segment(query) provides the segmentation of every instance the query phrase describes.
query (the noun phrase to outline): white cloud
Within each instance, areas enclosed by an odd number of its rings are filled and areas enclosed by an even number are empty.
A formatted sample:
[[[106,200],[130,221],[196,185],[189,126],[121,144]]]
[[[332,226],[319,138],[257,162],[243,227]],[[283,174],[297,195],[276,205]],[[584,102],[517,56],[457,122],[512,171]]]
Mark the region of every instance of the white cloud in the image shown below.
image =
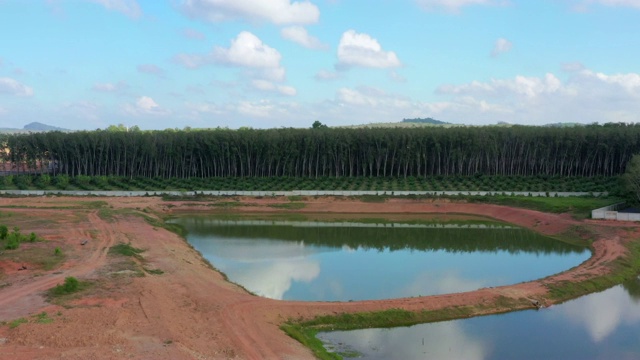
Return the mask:
[[[142,96],[137,99],[135,103],[131,104],[126,104],[124,108],[125,113],[135,116],[143,116],[147,115],[156,116],[166,115],[170,113],[169,111],[161,107],[155,100],[150,97],[146,96]]]
[[[281,29],[281,36],[286,39],[292,41],[310,49],[315,49],[317,50],[326,49],[329,47],[327,45],[322,43],[319,39],[308,34],[307,30],[303,27],[299,26],[292,26]]]
[[[95,91],[104,92],[120,92],[128,88],[128,84],[124,81],[120,81],[116,83],[97,83],[91,88]]]
[[[137,100],[136,104],[138,108],[146,112],[150,112],[155,110],[159,108],[159,105],[151,98],[146,96],[142,96]]]
[[[156,65],[154,64],[141,64],[137,66],[137,71],[141,73],[151,74],[154,75],[159,76],[163,76],[164,74],[164,70]]]
[[[446,108],[442,108],[442,113],[459,113],[457,119],[480,119],[465,109],[481,108],[484,101],[487,114],[492,113],[496,121],[504,121],[520,123],[537,124],[565,121],[570,121],[583,123],[630,122],[640,121],[640,74],[635,73],[621,74],[603,74],[573,66],[568,79],[562,80],[553,74],[547,74],[542,77],[533,77],[517,76],[511,79],[494,79],[487,82],[475,82],[459,85],[443,85],[436,90],[437,94],[451,97]]]
[[[290,86],[279,85],[269,81],[265,80],[257,79],[259,80],[253,80],[252,83],[253,88],[263,91],[272,92],[276,92],[282,95],[291,96],[295,96],[297,93],[296,89]]]
[[[496,57],[501,54],[504,53],[508,52],[512,49],[513,45],[510,41],[504,38],[499,38],[495,43],[493,48],[491,54],[492,57]]]
[[[272,48],[265,44],[255,35],[246,31],[242,31],[236,38],[232,40],[230,48],[215,47],[211,53],[203,55],[193,54],[180,54],[174,57],[175,61],[189,68],[197,68],[209,64],[216,64],[257,69],[264,69],[269,71],[272,75],[277,74],[276,77],[284,77],[284,70],[280,65],[281,55],[276,49]]]
[[[249,32],[243,31],[233,40],[229,48],[216,47],[212,55],[214,60],[218,63],[234,66],[241,66],[255,68],[277,68],[281,59],[281,54],[276,50],[263,43],[257,36]]]
[[[457,12],[463,7],[473,5],[496,5],[506,3],[506,1],[502,0],[437,0],[416,0],[418,4],[426,10],[431,11],[438,10],[442,10],[450,12]]]
[[[277,82],[262,79],[249,79],[246,84],[237,84],[238,96],[233,101],[190,105],[187,110],[194,122],[206,122],[217,121],[217,125],[237,124],[238,126],[250,124],[255,127],[273,127],[274,122],[280,126],[308,127],[316,119],[331,126],[362,124],[378,122],[397,122],[404,118],[430,117],[455,123],[472,124],[495,124],[501,121],[517,124],[544,124],[558,122],[600,123],[613,122],[640,122],[640,73],[608,74],[587,69],[577,63],[566,67],[572,71],[555,74],[551,73],[538,76],[522,76],[441,86],[435,92],[436,98],[428,101],[372,87],[342,87],[337,90],[334,97],[311,103],[301,103],[293,101],[251,100],[242,97],[240,89],[245,88],[275,93],[280,93]]]
[[[0,94],[6,94],[20,96],[32,96],[34,93],[33,89],[11,78],[3,77],[5,78],[0,78]]]
[[[252,21],[265,21],[277,24],[308,24],[317,22],[320,14],[318,7],[309,1],[271,0],[184,0],[181,6],[184,13],[190,17],[215,22],[238,19],[244,19]]]
[[[321,81],[325,81],[334,80],[338,79],[342,77],[340,73],[339,72],[331,71],[325,69],[321,69],[315,76],[315,79]]]
[[[517,76],[513,79],[505,80],[498,80],[494,79],[487,83],[475,81],[468,84],[458,85],[444,85],[438,88],[437,92],[441,94],[472,95],[479,95],[501,97],[507,94],[529,98],[534,98],[541,94],[558,92],[563,90],[560,81],[555,75],[548,73],[544,78]]]
[[[353,30],[347,30],[342,36],[338,48],[338,61],[337,68],[342,69],[348,68],[354,66],[358,66],[376,68],[391,68],[401,66],[401,62],[393,51],[384,51],[378,41],[367,34],[363,33],[358,33]]]
[[[253,80],[257,79],[280,82],[284,81],[287,73],[280,63],[282,56],[277,50],[265,44],[256,36],[249,32],[243,31],[236,38],[232,40],[229,48],[215,47],[211,53],[203,55],[193,54],[180,54],[173,58],[175,61],[189,68],[196,68],[210,64],[215,64],[243,68],[245,76]]]
[[[132,18],[139,18],[142,14],[142,10],[136,0],[88,0],[91,2],[99,4],[109,10],[120,12]]]

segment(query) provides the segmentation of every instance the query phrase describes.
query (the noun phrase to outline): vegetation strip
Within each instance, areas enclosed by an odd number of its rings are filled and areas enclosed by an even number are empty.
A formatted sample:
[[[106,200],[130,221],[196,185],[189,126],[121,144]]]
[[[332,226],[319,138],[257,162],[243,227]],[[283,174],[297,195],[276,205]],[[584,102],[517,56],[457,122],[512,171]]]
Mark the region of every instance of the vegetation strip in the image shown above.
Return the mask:
[[[7,194],[25,195],[17,190],[47,191],[49,193],[60,190],[63,195],[68,191],[107,191],[103,195],[111,191],[130,191],[156,193],[216,191],[231,192],[241,191],[262,192],[320,191],[336,192],[369,191],[374,195],[379,194],[393,195],[399,191],[428,192],[434,193],[445,191],[466,193],[470,192],[515,193],[539,193],[543,196],[553,196],[556,192],[598,193],[615,191],[619,187],[620,177],[616,176],[573,177],[535,176],[498,176],[494,175],[464,176],[352,177],[240,177],[220,177],[158,178],[110,176],[81,176],[71,177],[67,175],[32,174],[0,176],[0,189]],[[300,194],[290,193],[286,195],[296,196]]]
[[[526,176],[535,175],[571,177],[621,175],[632,154],[640,152],[640,126],[621,123],[564,128],[519,126],[507,127],[480,127],[375,128],[345,129],[333,128],[299,129],[231,130],[227,129],[143,131],[114,131],[104,130],[64,133],[59,131],[23,134],[0,134],[0,141],[4,146],[4,161],[17,161],[9,167],[14,172],[38,172],[46,169],[57,175],[75,177],[98,176],[102,187],[116,182],[110,176],[139,177],[154,181],[158,178],[211,178],[215,177],[252,178],[292,177],[365,178],[497,175],[508,176]],[[36,185],[44,187],[50,185],[51,177],[40,177]]]

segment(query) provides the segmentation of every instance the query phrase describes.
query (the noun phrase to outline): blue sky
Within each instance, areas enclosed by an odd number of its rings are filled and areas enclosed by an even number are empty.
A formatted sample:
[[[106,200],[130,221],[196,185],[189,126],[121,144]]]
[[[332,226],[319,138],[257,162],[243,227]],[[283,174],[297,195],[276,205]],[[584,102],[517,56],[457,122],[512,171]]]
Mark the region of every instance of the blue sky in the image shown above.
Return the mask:
[[[400,121],[404,118],[429,117],[454,123],[493,124],[503,121],[516,124],[632,122],[640,121],[640,0],[136,0],[0,0],[0,127],[18,127],[36,121],[71,129],[96,129],[119,123],[144,129],[224,127],[309,127],[316,119],[331,126]]]

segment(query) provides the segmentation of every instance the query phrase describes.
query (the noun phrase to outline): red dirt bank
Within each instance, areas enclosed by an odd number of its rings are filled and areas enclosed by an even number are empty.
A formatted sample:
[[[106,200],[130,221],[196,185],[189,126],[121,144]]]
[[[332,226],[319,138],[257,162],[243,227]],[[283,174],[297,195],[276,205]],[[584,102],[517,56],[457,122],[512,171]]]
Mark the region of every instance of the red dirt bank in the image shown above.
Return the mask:
[[[180,237],[163,229],[153,227],[137,216],[117,216],[112,223],[99,218],[96,210],[78,209],[80,202],[95,202],[97,198],[1,198],[0,206],[23,206],[2,210],[17,214],[2,221],[13,224],[14,218],[24,232],[34,231],[64,249],[68,259],[62,267],[53,271],[32,270],[16,271],[16,264],[0,257],[0,322],[24,317],[33,320],[10,330],[8,326],[0,327],[0,359],[313,359],[308,350],[279,330],[279,324],[291,318],[310,318],[318,315],[400,308],[410,310],[433,310],[453,306],[481,304],[501,296],[513,298],[539,298],[547,293],[543,283],[584,278],[607,272],[606,263],[626,253],[622,242],[639,235],[635,225],[632,231],[620,231],[609,223],[596,223],[600,238],[594,242],[595,255],[579,267],[543,280],[464,293],[402,299],[337,303],[277,301],[250,295],[240,288],[225,281],[220,274],[210,269]],[[568,216],[490,205],[391,199],[384,203],[371,204],[352,200],[328,198],[308,199],[305,208],[296,212],[321,213],[378,213],[391,214],[458,213],[477,214],[516,224],[546,234],[556,234],[580,223]],[[145,249],[145,267],[164,270],[164,274],[139,277],[115,277],[109,275],[114,258],[106,256],[108,248],[114,244],[129,241],[136,247]],[[62,281],[66,276],[97,280],[97,285],[68,308],[46,304],[41,293]],[[192,202],[165,202],[157,198],[100,198],[112,209],[148,209],[166,213],[182,211],[212,209]],[[280,211],[267,206],[287,199],[252,199],[243,199],[248,205],[235,209],[248,212]],[[28,315],[46,311],[53,322],[41,325]],[[84,238],[92,240],[85,246],[78,245]]]

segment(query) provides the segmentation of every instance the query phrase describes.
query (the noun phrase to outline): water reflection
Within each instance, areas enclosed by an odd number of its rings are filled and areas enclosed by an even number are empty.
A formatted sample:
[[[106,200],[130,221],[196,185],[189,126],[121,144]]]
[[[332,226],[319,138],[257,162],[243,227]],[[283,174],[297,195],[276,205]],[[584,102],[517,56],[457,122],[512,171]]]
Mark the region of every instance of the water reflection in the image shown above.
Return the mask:
[[[390,329],[371,329],[342,332],[321,333],[317,335],[331,351],[351,353],[358,352],[360,359],[400,358],[409,360],[430,358],[445,359],[615,359],[640,359],[640,303],[627,291],[628,285],[615,287],[601,293],[593,294],[559,305],[538,311],[527,311],[476,318]]]
[[[232,281],[240,284],[256,294],[276,299],[301,300],[340,301],[417,296],[474,290],[482,287],[509,284],[543,277],[572,267],[587,259],[590,254],[586,249],[553,240],[526,230],[502,224],[393,224],[268,221],[259,220],[235,221],[194,217],[174,220],[187,228],[189,242]]]

